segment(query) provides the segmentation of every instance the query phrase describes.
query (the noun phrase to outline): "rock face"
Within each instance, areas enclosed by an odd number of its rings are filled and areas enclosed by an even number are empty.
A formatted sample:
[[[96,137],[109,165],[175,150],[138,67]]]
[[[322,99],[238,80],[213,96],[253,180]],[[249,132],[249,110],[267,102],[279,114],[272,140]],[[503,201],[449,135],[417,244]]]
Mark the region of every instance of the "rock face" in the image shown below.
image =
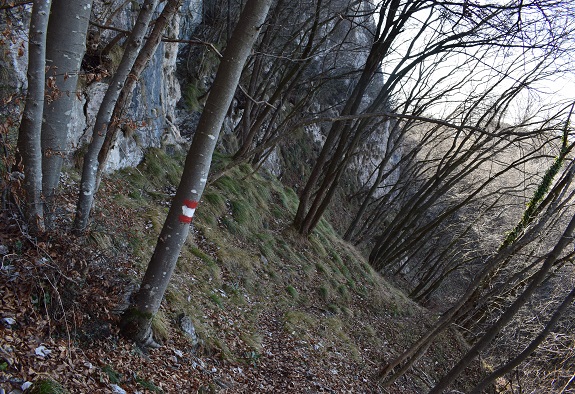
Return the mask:
[[[125,118],[132,120],[139,126],[129,133],[120,133],[110,156],[107,167],[108,171],[138,164],[142,158],[146,148],[166,144],[174,144],[180,140],[179,131],[174,125],[176,104],[181,98],[180,86],[175,73],[178,53],[178,47],[182,44],[162,42],[141,77],[133,94]],[[21,13],[8,21],[3,12],[0,16],[0,27],[9,29],[12,34],[11,39],[4,42],[2,48],[3,54],[0,58],[0,87],[3,91],[22,92],[26,89],[27,34],[28,24],[31,6],[13,9],[13,13]],[[82,93],[74,108],[69,126],[69,139],[68,150],[71,154],[89,141],[97,112],[108,85],[104,74],[100,74],[103,78],[96,82],[81,78],[78,89]],[[88,48],[83,73],[100,73],[105,69],[109,74],[120,60],[122,39],[108,51],[107,45],[119,34],[116,30],[101,29],[91,26],[89,33]],[[95,0],[91,20],[101,25],[109,25],[122,30],[130,30],[137,15],[138,7],[127,5],[124,0],[103,1]],[[202,0],[184,0],[179,15],[172,19],[164,35],[171,38],[189,39],[191,33],[200,22],[202,13]]]
[[[110,171],[125,167],[134,166],[140,162],[146,149],[150,147],[158,147],[164,144],[176,144],[181,140],[178,128],[174,125],[176,104],[181,98],[180,86],[175,73],[179,43],[162,42],[143,73],[132,95],[132,99],[125,117],[134,121],[137,126],[128,132],[119,133],[105,170]],[[106,80],[87,86],[84,101],[77,109],[74,118],[76,122],[71,128],[70,150],[75,150],[87,141],[92,132],[91,128],[99,106],[107,87]],[[163,36],[180,39],[186,40],[201,19],[202,0],[185,0],[178,15],[172,19]],[[97,0],[92,18],[98,21],[105,21],[121,29],[129,30],[137,14],[137,10],[125,8],[109,21],[107,15],[126,2],[118,0],[111,3]],[[107,46],[117,33],[106,31],[93,31],[92,36],[97,37],[89,50],[96,52]]]
[[[192,134],[198,119],[198,107],[195,112],[176,107],[182,96],[181,82],[188,87],[189,83],[179,70],[186,68],[195,70],[195,77],[203,88],[210,83],[217,61],[210,60],[206,47],[195,45],[186,47],[181,43],[162,42],[139,80],[124,118],[133,121],[129,129],[119,133],[105,170],[110,171],[139,164],[147,148],[178,144],[183,140],[180,134],[187,136]],[[121,57],[123,37],[117,30],[129,31],[138,13],[136,2],[129,4],[122,0],[94,0],[91,20],[101,26],[113,26],[115,30],[91,26],[88,36],[88,47],[83,73],[99,73],[103,78],[89,80],[81,78],[79,89],[82,93],[76,103],[69,126],[69,141],[68,150],[71,154],[89,142],[97,111],[108,86],[104,71],[112,74]],[[353,20],[342,22],[309,66],[309,72],[330,76],[334,79],[325,84],[326,88],[318,94],[313,110],[331,116],[338,116],[338,105],[353,85],[353,80],[365,62],[373,37],[374,23],[369,15],[370,2],[356,3],[357,17]],[[194,35],[212,43],[214,37],[222,36],[221,27],[211,21],[215,14],[223,12],[218,2],[213,0],[184,0],[178,15],[172,19],[164,36],[185,40]],[[15,39],[4,42],[4,54],[0,58],[0,80],[2,89],[23,92],[26,86],[26,38],[30,7],[20,8],[22,14],[9,23]],[[364,143],[370,148],[359,150],[366,153],[352,162],[352,171],[358,173],[358,181],[364,184],[372,171],[371,164],[381,155],[377,147],[384,146],[387,138],[384,127],[383,129]],[[279,149],[270,154],[265,167],[278,177],[288,169]],[[329,125],[323,124],[305,127],[315,152],[323,142]],[[230,135],[241,117],[241,110],[232,109],[224,127],[222,135]],[[332,0],[324,11],[329,16],[347,7],[348,0]],[[374,98],[383,81],[380,75],[373,83],[365,100],[365,106]],[[0,19],[0,28],[8,27],[7,21]],[[340,46],[340,50],[332,51],[328,48]],[[326,32],[334,26],[325,26]],[[342,78],[347,72],[351,76]],[[233,108],[240,107],[235,102]]]
[[[372,14],[374,5],[367,1],[352,3],[346,0],[333,0],[326,3],[325,17],[329,21],[323,29],[332,33],[309,65],[306,72],[312,79],[314,75],[328,76],[328,81],[324,82],[322,88],[317,91],[315,100],[310,106],[310,112],[320,114],[320,117],[339,116],[344,102],[354,87],[365,64],[374,39],[376,27]],[[389,125],[384,123],[361,141],[356,154],[350,162],[347,172],[354,175],[347,178],[358,186],[371,186],[374,181],[374,166],[383,159],[389,135]],[[307,142],[314,145],[313,151],[317,153],[325,141],[331,126],[330,122],[306,126]],[[372,80],[363,98],[358,113],[371,105],[383,87],[383,75],[378,74]],[[277,148],[262,166],[275,175],[280,176],[290,170]],[[329,19],[331,15],[344,15],[349,18]],[[313,8],[302,12],[313,12]]]

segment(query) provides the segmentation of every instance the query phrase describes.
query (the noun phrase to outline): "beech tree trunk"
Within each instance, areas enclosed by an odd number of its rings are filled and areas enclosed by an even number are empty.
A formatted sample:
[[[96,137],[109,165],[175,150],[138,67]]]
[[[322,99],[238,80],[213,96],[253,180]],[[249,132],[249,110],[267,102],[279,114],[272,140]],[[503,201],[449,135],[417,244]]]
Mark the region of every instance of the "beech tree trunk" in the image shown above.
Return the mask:
[[[112,79],[100,106],[93,129],[92,138],[85,156],[84,160],[80,190],[73,227],[74,233],[81,233],[87,226],[89,217],[97,187],[98,156],[104,141],[111,119],[114,107],[124,86],[138,54],[143,44],[147,30],[159,0],[145,0],[142,6],[133,29],[127,40],[122,59]]]
[[[162,39],[162,33],[181,5],[182,0],[168,0],[164,7],[144,45],[138,55],[131,70],[130,75],[121,91],[119,96],[115,104],[111,118],[117,121],[110,124],[101,149],[98,156],[99,166],[96,184],[98,185],[103,171],[122,119],[122,114],[141,74],[156,51]]]
[[[63,159],[66,153],[69,123],[74,102],[77,98],[77,83],[82,60],[86,47],[86,37],[92,5],[92,0],[77,0],[72,2],[64,0],[53,0],[51,8],[51,17],[48,24],[46,50],[46,65],[49,69],[45,78],[49,87],[46,93],[47,98],[44,104],[41,138],[42,152],[42,188],[45,200],[44,211],[46,226],[52,228],[55,192],[58,185]]]
[[[42,166],[41,137],[42,117],[45,87],[45,65],[46,39],[51,0],[34,0],[29,30],[28,64],[27,75],[28,87],[23,115],[19,130],[17,145],[21,156],[25,178],[24,187],[26,194],[26,202],[25,213],[29,226],[29,232],[34,233],[44,231],[42,187]]]
[[[182,177],[157,243],[155,250],[132,306],[125,312],[122,322],[122,333],[144,346],[156,346],[151,328],[152,319],[157,312],[174,269],[181,249],[188,235],[191,221],[206,184],[212,157],[225,116],[231,103],[245,63],[268,12],[272,0],[248,0],[241,14],[238,22],[225,51],[187,156]]]

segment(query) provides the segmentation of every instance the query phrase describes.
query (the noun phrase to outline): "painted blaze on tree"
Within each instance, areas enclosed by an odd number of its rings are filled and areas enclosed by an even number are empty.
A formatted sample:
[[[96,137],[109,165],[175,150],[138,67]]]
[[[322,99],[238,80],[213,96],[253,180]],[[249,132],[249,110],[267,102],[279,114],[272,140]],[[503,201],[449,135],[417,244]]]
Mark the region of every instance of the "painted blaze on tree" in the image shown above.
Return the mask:
[[[184,203],[182,206],[182,213],[179,218],[180,222],[185,223],[191,223],[196,209],[198,205],[198,203],[199,202],[186,199],[185,201],[184,199]]]
[[[248,0],[243,10],[225,51],[187,156],[181,180],[160,235],[154,252],[132,306],[124,314],[122,324],[122,333],[145,346],[157,346],[151,328],[152,319],[158,310],[177,261],[181,249],[188,235],[190,224],[206,184],[212,157],[225,116],[234,96],[243,68],[258,34],[260,27],[264,22],[272,0]]]

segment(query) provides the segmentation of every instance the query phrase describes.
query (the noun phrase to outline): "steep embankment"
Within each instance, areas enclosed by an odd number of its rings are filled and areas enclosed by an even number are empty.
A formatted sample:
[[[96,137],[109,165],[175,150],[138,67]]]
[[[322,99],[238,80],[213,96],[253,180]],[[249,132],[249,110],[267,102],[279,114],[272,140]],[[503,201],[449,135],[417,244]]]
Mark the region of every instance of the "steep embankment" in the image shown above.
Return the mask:
[[[104,180],[94,215],[94,223],[86,238],[72,239],[64,234],[37,241],[25,238],[13,214],[2,211],[0,238],[3,257],[1,283],[0,387],[8,391],[25,383],[49,378],[60,382],[69,392],[141,392],[192,393],[221,392],[226,393],[381,392],[373,378],[383,360],[394,356],[430,326],[431,314],[414,304],[375,273],[355,249],[341,240],[324,220],[309,239],[300,238],[289,226],[297,205],[297,195],[274,179],[255,174],[249,165],[235,169],[208,188],[196,214],[193,233],[183,251],[154,329],[164,347],[145,353],[117,335],[118,314],[148,262],[179,175],[181,157],[173,157],[160,150],[151,150],[138,168],[124,170]],[[462,348],[455,335],[444,339],[410,374],[385,392],[425,392]],[[68,193],[61,194],[62,218],[72,213],[75,182],[70,174],[64,180]],[[227,160],[219,156],[216,167]]]

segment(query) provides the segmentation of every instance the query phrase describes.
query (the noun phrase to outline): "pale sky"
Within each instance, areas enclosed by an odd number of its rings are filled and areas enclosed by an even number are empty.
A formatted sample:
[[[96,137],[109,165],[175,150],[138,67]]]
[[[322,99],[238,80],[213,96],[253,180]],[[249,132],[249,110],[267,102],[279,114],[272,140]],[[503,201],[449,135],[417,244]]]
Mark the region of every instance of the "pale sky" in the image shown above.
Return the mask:
[[[551,112],[565,106],[565,102],[575,100],[575,70],[572,66],[572,59],[560,58],[555,61],[550,61],[549,70],[543,80],[535,83],[529,91],[521,94],[513,103],[506,118],[510,123],[514,123],[525,114],[526,110],[539,117],[547,116]],[[478,93],[495,84],[501,92],[507,87],[511,86],[513,79],[520,78],[540,61],[541,55],[530,51],[519,62],[520,54],[518,49],[514,55],[500,53],[480,61],[482,67],[474,69],[472,76],[468,75],[464,78],[473,79],[449,100],[454,101],[466,100],[468,92]],[[461,81],[470,67],[460,67],[465,56],[454,56],[439,69],[434,71],[433,77],[427,82],[431,85],[444,77],[443,87]],[[401,58],[405,53],[412,40],[409,36],[409,28],[400,38],[406,41],[399,46],[396,53],[388,57],[382,66],[384,75],[388,75],[397,63],[397,59]],[[497,82],[501,74],[495,70],[501,68],[502,62],[509,62],[512,58],[516,58],[516,63],[510,74],[507,82]],[[455,107],[455,103],[444,103],[438,103],[435,116],[440,117],[443,111],[451,112],[451,108]],[[561,74],[554,74],[552,67],[560,68],[565,71]],[[427,37],[420,37],[419,42],[424,43]],[[413,24],[412,28],[417,31],[419,25]],[[420,20],[427,16],[422,13]],[[541,110],[542,107],[548,107],[545,111]]]

